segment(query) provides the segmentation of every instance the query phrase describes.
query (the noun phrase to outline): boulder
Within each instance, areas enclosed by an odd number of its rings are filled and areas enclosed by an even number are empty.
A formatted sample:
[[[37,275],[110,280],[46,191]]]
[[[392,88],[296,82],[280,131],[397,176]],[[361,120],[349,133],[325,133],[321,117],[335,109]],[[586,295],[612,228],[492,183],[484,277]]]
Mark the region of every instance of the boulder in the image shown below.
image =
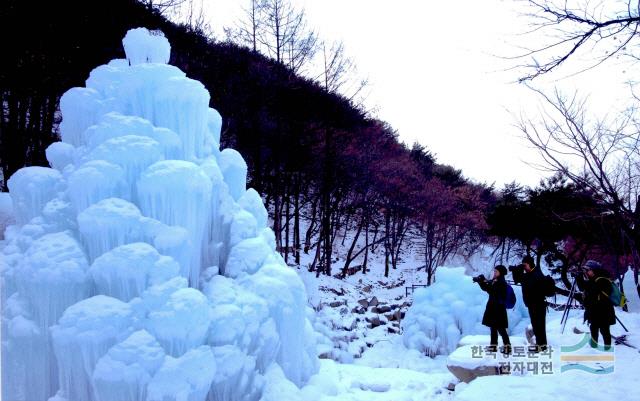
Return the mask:
[[[385,324],[385,323],[381,321],[378,317],[368,317],[365,319],[369,324],[370,328],[374,328],[382,325]]]
[[[361,306],[357,306],[351,310],[351,313],[363,314],[367,311],[366,310],[365,308]]]
[[[374,296],[369,302],[368,305],[370,307],[377,307],[379,305],[379,301],[378,301],[377,297]]]
[[[460,346],[447,357],[447,367],[452,374],[462,382],[468,383],[478,377],[485,376],[505,374],[509,374],[509,365],[513,360],[499,352],[487,353],[484,345],[469,345]],[[465,343],[469,343],[472,338],[470,337],[463,338]]]
[[[369,307],[369,302],[365,299],[360,299],[358,302],[358,304],[365,308],[365,309]]]
[[[372,310],[372,312],[380,314],[383,314],[391,311],[391,307],[390,307],[386,305],[379,305],[381,306],[374,307]]]

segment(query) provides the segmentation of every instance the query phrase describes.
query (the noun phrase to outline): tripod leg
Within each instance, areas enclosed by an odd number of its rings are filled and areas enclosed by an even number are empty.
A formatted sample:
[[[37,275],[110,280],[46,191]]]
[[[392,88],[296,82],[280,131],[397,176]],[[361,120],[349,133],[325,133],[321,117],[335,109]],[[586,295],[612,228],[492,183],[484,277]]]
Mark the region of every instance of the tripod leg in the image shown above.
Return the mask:
[[[563,313],[562,320],[561,318],[562,328],[561,332],[563,335],[570,313],[570,308],[574,297],[576,284],[576,279],[574,278],[567,302],[565,306],[565,309]]]

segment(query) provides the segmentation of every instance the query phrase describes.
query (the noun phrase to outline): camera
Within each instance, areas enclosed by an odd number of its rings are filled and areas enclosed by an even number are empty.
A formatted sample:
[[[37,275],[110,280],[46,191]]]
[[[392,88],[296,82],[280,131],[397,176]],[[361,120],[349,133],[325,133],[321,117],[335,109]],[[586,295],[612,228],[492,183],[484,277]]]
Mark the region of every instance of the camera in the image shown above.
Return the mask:
[[[513,279],[515,284],[521,283],[523,279],[524,273],[524,267],[523,263],[518,265],[511,265],[507,268],[512,274]]]
[[[481,281],[486,281],[485,275],[481,274],[477,276],[472,278],[472,281],[476,283],[483,282]]]

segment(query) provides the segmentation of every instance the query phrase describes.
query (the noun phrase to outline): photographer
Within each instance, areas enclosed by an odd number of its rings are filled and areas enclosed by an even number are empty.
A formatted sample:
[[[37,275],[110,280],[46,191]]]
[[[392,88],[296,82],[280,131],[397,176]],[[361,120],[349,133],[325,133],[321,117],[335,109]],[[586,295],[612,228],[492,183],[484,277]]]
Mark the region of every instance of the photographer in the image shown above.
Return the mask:
[[[581,291],[583,291],[583,304],[585,308],[584,320],[589,322],[591,335],[591,339],[590,344],[593,349],[597,347],[599,333],[601,332],[605,346],[605,350],[610,350],[612,339],[610,332],[610,326],[616,323],[615,311],[613,304],[609,298],[611,291],[611,283],[608,272],[602,268],[601,264],[596,261],[590,260],[585,263],[586,273],[586,278],[582,275],[576,276],[576,283]]]
[[[498,332],[502,339],[504,347],[504,353],[509,354],[511,350],[510,340],[507,332],[508,322],[505,301],[507,294],[507,285],[505,279],[508,270],[502,265],[497,265],[494,270],[493,279],[489,281],[482,275],[473,278],[473,281],[479,284],[480,288],[489,294],[489,298],[487,302],[485,312],[482,320],[482,324],[489,327],[491,335],[490,346],[495,353],[497,351],[498,343]]]
[[[538,351],[545,351],[547,348],[546,325],[546,311],[547,306],[544,289],[544,276],[539,268],[536,267],[533,257],[526,255],[522,260],[521,268],[518,269],[518,274],[512,269],[515,281],[520,281],[522,285],[522,290],[523,300],[528,309]]]

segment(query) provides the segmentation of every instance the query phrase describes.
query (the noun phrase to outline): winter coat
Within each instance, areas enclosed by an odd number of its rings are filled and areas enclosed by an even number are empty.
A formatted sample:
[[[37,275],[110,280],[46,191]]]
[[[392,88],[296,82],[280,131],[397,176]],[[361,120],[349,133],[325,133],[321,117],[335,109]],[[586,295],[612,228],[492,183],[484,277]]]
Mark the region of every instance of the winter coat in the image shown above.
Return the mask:
[[[616,323],[615,312],[614,306],[609,297],[611,293],[611,283],[605,272],[596,272],[595,276],[586,280],[579,276],[577,283],[579,288],[583,290],[583,304],[585,308],[584,319],[593,325],[600,326],[612,325]]]
[[[541,270],[536,266],[530,273],[525,271],[522,277],[522,292],[524,304],[529,308],[546,306],[546,299],[544,289],[544,276]]]
[[[507,285],[504,277],[499,277],[498,279],[489,281],[480,281],[479,284],[482,290],[483,290],[489,294],[489,298],[487,302],[485,312],[483,316],[482,323],[483,325],[494,328],[508,328],[508,321],[505,303],[507,292]]]

